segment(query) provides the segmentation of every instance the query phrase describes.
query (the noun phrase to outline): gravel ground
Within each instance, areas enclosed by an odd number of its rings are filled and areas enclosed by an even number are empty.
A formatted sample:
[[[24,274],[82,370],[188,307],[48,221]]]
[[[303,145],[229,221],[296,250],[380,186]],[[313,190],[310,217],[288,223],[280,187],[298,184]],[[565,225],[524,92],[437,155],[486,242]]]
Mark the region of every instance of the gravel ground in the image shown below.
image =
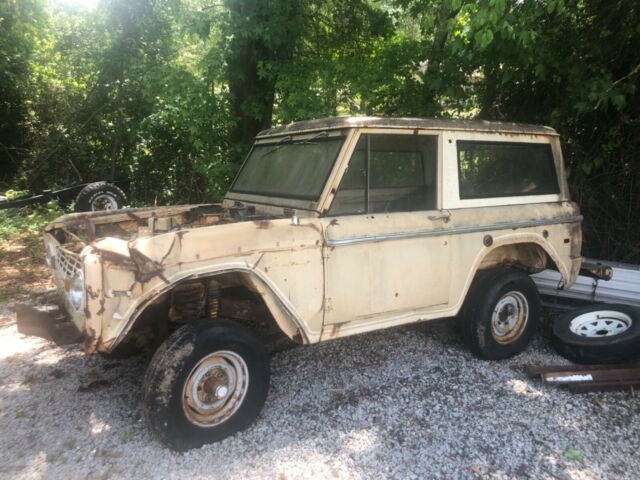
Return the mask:
[[[279,353],[272,360],[272,385],[264,411],[249,429],[222,442],[178,455],[162,447],[146,428],[141,409],[141,381],[147,360],[142,357],[110,362],[97,355],[86,357],[75,347],[63,348],[17,334],[12,309],[0,304],[0,478],[28,478],[103,479],[118,478],[267,478],[280,480],[296,478],[549,478],[572,479],[599,478],[638,478],[640,437],[639,400],[626,393],[574,395],[527,378],[522,369],[527,364],[561,364],[567,362],[555,355],[540,336],[524,354],[505,362],[484,362],[472,358],[448,326],[417,325],[406,328],[383,331]]]

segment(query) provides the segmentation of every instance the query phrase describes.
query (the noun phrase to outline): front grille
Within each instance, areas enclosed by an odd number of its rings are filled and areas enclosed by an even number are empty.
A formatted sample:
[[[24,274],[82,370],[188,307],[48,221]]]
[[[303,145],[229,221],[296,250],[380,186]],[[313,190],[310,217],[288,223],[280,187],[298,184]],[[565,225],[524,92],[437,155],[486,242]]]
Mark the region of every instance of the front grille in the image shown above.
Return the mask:
[[[82,271],[82,261],[77,255],[69,251],[58,245],[56,245],[56,253],[53,267],[56,272],[64,278],[65,277],[73,278],[75,274]]]

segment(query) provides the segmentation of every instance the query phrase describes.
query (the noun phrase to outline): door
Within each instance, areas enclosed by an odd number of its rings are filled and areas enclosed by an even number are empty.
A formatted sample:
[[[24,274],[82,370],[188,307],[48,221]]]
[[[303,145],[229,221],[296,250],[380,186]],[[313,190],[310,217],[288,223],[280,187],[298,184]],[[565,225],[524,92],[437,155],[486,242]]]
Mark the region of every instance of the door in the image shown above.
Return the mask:
[[[447,304],[449,300],[450,268],[450,239],[445,230],[448,214],[437,210],[438,136],[432,135],[370,133],[362,134],[352,155],[325,221],[325,324],[360,323],[377,322],[395,318],[410,318],[435,306]]]

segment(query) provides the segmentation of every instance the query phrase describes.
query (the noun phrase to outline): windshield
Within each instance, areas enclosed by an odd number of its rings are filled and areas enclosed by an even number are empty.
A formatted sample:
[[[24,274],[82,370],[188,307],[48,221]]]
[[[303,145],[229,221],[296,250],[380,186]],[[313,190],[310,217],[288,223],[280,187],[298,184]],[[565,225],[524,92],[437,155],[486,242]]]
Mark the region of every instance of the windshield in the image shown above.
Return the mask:
[[[238,176],[231,188],[232,192],[271,196],[276,197],[318,200],[345,137],[327,137],[326,131],[311,138],[294,140],[291,136],[285,137],[278,142],[259,144],[254,145]]]

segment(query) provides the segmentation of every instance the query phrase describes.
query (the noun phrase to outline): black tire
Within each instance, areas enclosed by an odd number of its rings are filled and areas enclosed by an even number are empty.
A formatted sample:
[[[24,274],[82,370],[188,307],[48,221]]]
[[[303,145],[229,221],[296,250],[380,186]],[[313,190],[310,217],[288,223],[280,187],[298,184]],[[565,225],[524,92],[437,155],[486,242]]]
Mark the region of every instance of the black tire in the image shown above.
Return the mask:
[[[467,295],[460,322],[463,341],[474,354],[482,359],[493,360],[505,359],[520,353],[525,349],[540,326],[540,298],[535,284],[524,272],[513,269],[494,269],[478,273]],[[521,321],[515,320],[513,328],[509,330],[507,320],[514,318],[509,312],[523,312],[522,316],[514,315]],[[494,330],[492,322],[494,311],[500,304],[499,302],[503,302],[496,318],[500,321]]]
[[[553,324],[552,337],[552,343],[557,352],[564,357],[577,363],[591,364],[606,363],[633,362],[640,359],[640,308],[621,304],[596,304],[590,306],[577,309],[558,317]],[[596,331],[590,334],[599,336],[582,336],[578,332],[591,328],[590,321],[597,320],[592,316],[596,312],[603,312],[609,319],[603,321],[612,323],[603,327],[600,334]],[[625,330],[615,334],[616,327],[625,323],[629,322]],[[595,328],[599,324],[592,324]],[[571,324],[575,321],[573,329]]]
[[[118,186],[105,182],[94,182],[84,187],[78,194],[75,201],[75,212],[97,211],[109,209],[119,209],[124,207],[127,200],[125,193]],[[106,199],[111,204],[109,208],[101,208],[93,202],[101,201],[99,199]]]
[[[265,402],[269,385],[270,372],[269,357],[262,345],[250,331],[234,322],[222,319],[214,320],[208,319],[181,327],[166,339],[153,356],[144,379],[144,412],[148,423],[161,442],[175,450],[182,451],[219,441],[249,426],[259,414]],[[204,426],[188,416],[186,410],[195,415],[183,398],[189,381],[198,375],[200,362],[215,352],[225,354],[231,353],[241,358],[248,371],[244,397],[236,403],[237,408],[218,424]],[[209,376],[200,377],[197,390],[204,393]],[[234,391],[230,389],[223,408],[234,401]],[[217,377],[221,371],[216,371],[212,377]],[[214,392],[201,394],[215,396]],[[211,401],[211,397],[204,400]]]

